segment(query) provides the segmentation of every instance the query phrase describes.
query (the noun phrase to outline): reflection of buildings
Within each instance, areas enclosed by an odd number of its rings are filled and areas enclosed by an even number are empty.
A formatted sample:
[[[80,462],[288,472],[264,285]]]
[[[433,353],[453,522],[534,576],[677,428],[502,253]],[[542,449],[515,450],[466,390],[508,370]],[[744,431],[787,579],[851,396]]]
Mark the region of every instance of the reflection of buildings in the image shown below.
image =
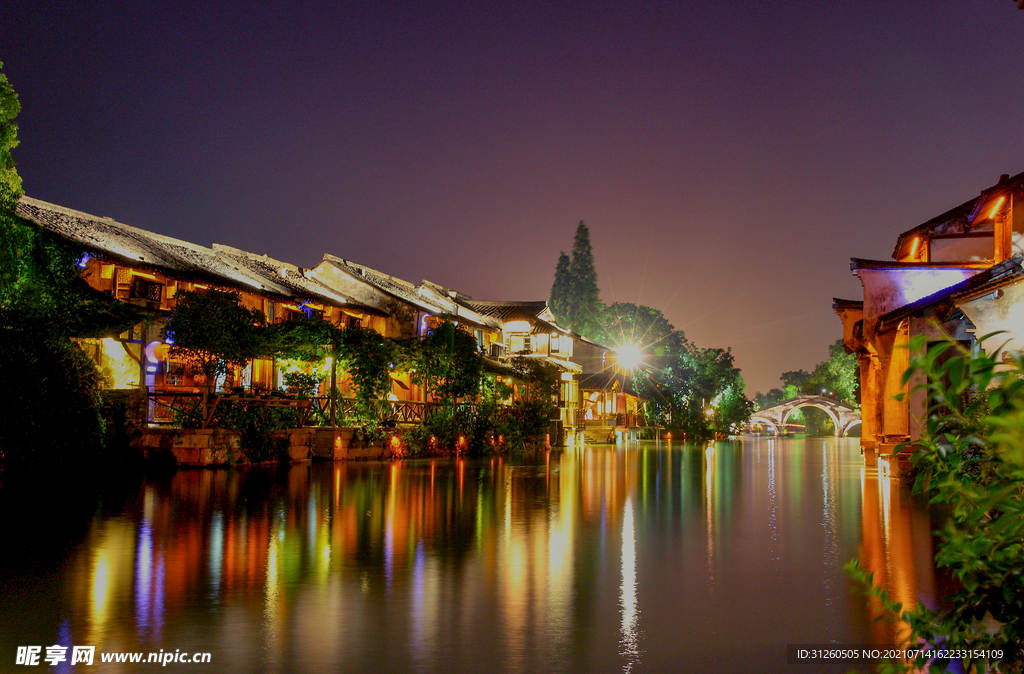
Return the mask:
[[[874,584],[888,591],[890,598],[908,607],[914,606],[920,601],[934,609],[936,592],[932,551],[930,520],[925,509],[913,507],[907,492],[900,489],[898,480],[889,476],[887,463],[879,462],[874,466],[861,467],[863,535],[858,555],[862,568],[874,575]],[[872,635],[876,644],[902,643],[910,628],[904,623],[889,624],[883,620],[872,622]],[[882,616],[881,605],[873,597],[869,602],[873,616]]]
[[[489,461],[426,461],[300,465],[277,477],[258,471],[178,471],[167,485],[145,485],[139,494],[138,518],[116,518],[99,522],[73,583],[85,624],[74,623],[76,641],[108,649],[158,643],[182,632],[198,606],[234,617],[216,638],[235,639],[225,652],[287,666],[286,654],[301,624],[322,636],[303,647],[330,661],[341,649],[356,648],[359,635],[352,624],[369,618],[363,613],[395,596],[408,597],[410,643],[420,658],[431,661],[455,632],[484,618],[469,607],[492,606],[502,646],[515,658],[516,649],[545,633],[552,661],[570,656],[579,611],[588,609],[575,576],[581,528],[599,536],[616,536],[639,475],[637,453],[587,449],[580,457],[551,451],[538,455],[539,465],[497,457]],[[525,669],[538,667],[537,655],[521,654]],[[243,644],[257,635],[262,646],[249,654]],[[452,579],[472,574],[473,582]]]
[[[589,664],[657,667],[656,652],[668,641],[700,635],[708,620],[751,620],[762,632],[741,625],[744,644],[776,648],[784,630],[820,630],[822,622],[850,620],[856,630],[826,635],[854,643],[863,637],[862,603],[838,568],[858,551],[865,566],[901,601],[929,600],[932,592],[928,519],[887,479],[878,479],[869,466],[861,477],[856,448],[843,459],[841,441],[760,440],[699,447],[646,443],[621,449],[593,448],[509,458],[301,465],[276,474],[259,471],[180,471],[166,483],[143,486],[133,515],[98,520],[72,575],[72,631],[76,642],[107,648],[190,647],[198,643],[241,671],[290,671],[299,652],[308,672],[343,662],[349,670],[370,670],[383,661],[397,669],[433,671],[455,659],[453,670],[474,671],[473,664],[501,662],[505,668],[587,670]],[[371,644],[388,643],[385,655]]]

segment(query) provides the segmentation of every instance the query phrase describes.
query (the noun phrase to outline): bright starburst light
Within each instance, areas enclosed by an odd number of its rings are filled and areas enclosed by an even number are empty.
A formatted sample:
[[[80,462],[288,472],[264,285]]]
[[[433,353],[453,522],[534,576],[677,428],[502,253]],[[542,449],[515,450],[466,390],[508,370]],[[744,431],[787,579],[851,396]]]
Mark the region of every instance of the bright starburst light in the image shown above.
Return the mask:
[[[619,347],[616,351],[620,366],[629,370],[635,369],[640,366],[643,361],[643,351],[637,346],[633,344],[626,344]]]

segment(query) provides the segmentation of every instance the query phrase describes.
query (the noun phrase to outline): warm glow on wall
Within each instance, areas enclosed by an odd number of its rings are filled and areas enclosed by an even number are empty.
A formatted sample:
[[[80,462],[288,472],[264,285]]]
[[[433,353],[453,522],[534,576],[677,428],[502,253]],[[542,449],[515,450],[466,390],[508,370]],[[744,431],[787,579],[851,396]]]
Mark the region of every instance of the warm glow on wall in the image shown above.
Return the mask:
[[[916,237],[913,239],[912,246],[910,252],[910,256],[912,257],[916,255],[920,241],[920,237]]]
[[[529,321],[523,320],[505,322],[504,331],[512,333],[522,333],[529,332],[532,326]]]
[[[112,338],[105,338],[101,340],[102,352],[102,372],[112,389],[124,389],[133,388],[138,385],[140,374],[140,364],[128,354],[121,342]]]

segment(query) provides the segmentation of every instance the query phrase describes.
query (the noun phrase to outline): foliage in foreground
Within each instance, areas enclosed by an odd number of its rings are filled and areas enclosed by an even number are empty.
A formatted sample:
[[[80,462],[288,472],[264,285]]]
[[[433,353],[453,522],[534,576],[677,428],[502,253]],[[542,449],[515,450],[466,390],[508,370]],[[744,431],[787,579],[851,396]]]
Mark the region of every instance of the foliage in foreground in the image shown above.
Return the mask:
[[[904,383],[920,372],[925,381],[913,390],[924,389],[928,399],[926,430],[923,440],[898,446],[896,452],[913,447],[912,462],[917,475],[913,489],[950,513],[938,534],[937,567],[946,568],[961,588],[944,600],[945,608],[935,611],[921,604],[909,609],[890,599],[885,591],[873,585],[873,578],[853,560],[846,570],[880,600],[892,620],[903,619],[910,627],[909,645],[945,646],[949,650],[1002,651],[1002,658],[964,658],[965,671],[1021,673],[1024,654],[1024,389],[1024,357],[1018,352],[1005,365],[983,352],[979,343],[969,350],[947,340],[912,358]],[[909,672],[927,665],[923,655],[911,663],[883,662],[879,672]],[[940,659],[932,662],[929,671],[945,671],[949,661]],[[923,340],[912,340],[911,347],[917,355],[924,346]]]

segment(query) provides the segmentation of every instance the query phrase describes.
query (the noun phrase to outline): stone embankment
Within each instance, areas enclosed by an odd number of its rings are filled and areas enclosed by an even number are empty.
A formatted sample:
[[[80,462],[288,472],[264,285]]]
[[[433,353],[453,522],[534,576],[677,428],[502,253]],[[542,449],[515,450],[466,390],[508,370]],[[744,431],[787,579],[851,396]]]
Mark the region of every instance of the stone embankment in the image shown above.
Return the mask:
[[[240,446],[240,434],[236,431],[222,428],[200,429],[163,428],[159,429],[148,429],[142,433],[139,444],[146,458],[152,460],[170,455],[179,466],[220,466],[245,464],[249,462]],[[385,459],[392,458],[392,450],[383,443],[362,443],[353,428],[297,428],[274,432],[274,438],[286,438],[288,442],[288,458],[293,462],[309,461],[315,459],[332,460]]]

